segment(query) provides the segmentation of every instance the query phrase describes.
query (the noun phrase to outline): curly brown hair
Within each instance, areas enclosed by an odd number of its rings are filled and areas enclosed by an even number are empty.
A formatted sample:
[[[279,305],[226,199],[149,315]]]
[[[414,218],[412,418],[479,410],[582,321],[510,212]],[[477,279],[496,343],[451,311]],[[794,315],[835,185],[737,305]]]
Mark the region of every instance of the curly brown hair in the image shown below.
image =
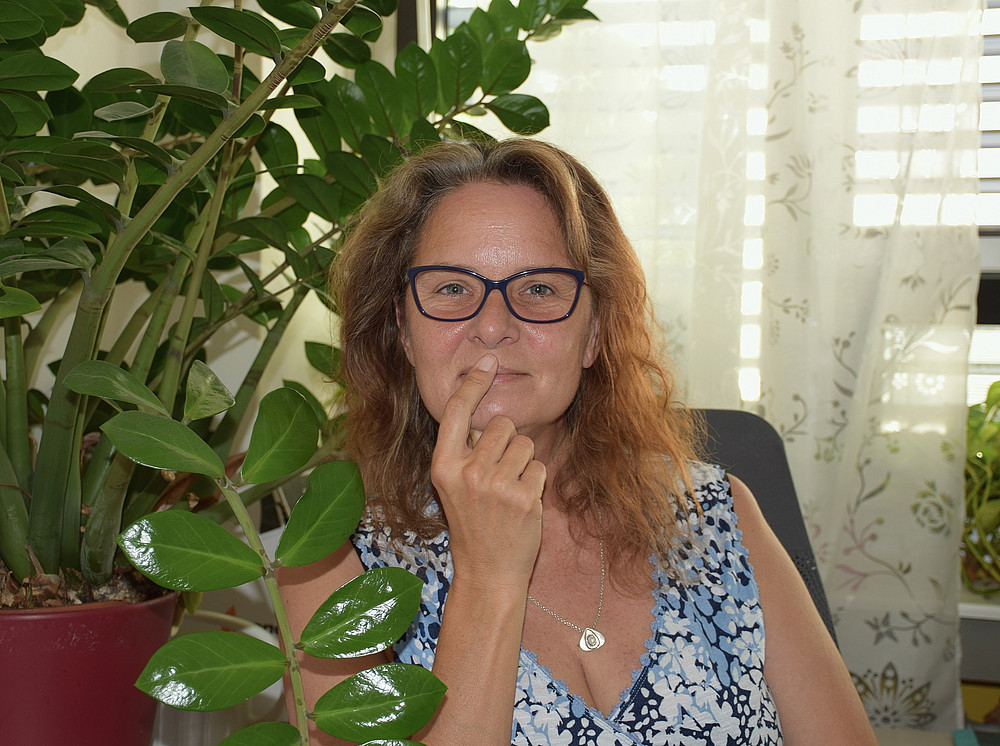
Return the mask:
[[[595,505],[601,517],[600,529],[612,564],[618,566],[653,550],[667,556],[680,514],[691,506],[681,495],[691,493],[690,466],[695,459],[700,429],[693,414],[675,401],[672,375],[660,360],[658,333],[639,260],[623,232],[604,189],[582,164],[556,147],[537,141],[515,138],[493,143],[450,143],[433,146],[410,158],[395,170],[363,209],[336,260],[330,286],[340,319],[341,373],[347,407],[347,449],[360,466],[365,481],[371,518],[398,539],[406,529],[429,539],[447,525],[428,478],[438,426],[421,403],[414,373],[401,344],[395,309],[407,293],[406,272],[419,244],[422,227],[442,197],[463,185],[480,182],[529,186],[546,198],[561,225],[566,251],[573,265],[585,273],[599,330],[599,355],[594,364],[583,372],[579,388],[568,412],[570,451],[556,478],[555,492],[563,507],[577,518],[577,529],[597,534]]]

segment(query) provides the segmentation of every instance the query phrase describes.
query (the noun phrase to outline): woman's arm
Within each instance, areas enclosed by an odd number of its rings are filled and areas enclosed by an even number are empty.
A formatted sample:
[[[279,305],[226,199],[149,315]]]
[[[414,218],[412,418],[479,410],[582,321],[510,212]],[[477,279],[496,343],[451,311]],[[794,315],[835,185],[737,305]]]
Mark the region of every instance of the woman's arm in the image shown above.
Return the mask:
[[[766,641],[764,673],[779,713],[785,742],[790,746],[821,743],[832,746],[877,746],[877,742],[845,665],[816,608],[798,571],[765,520],[755,499],[744,483],[730,476],[735,511],[759,589],[764,620]]]

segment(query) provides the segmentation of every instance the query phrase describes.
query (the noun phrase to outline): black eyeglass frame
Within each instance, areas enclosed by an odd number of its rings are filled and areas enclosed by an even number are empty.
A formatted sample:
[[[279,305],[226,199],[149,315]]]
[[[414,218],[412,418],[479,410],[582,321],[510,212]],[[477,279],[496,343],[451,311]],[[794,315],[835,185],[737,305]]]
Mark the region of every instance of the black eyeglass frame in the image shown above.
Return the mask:
[[[533,268],[516,273],[500,280],[492,280],[474,271],[449,265],[424,265],[407,268],[407,275],[411,292],[417,307],[422,315],[435,321],[459,322],[471,319],[478,315],[493,290],[498,290],[511,314],[517,319],[526,323],[539,324],[555,323],[568,319],[573,313],[578,303],[582,287],[586,280],[584,272],[573,268],[555,267]],[[549,273],[554,272],[570,275],[577,280],[576,292],[572,303],[567,313],[557,319],[543,320],[527,319],[516,312],[507,296],[506,287],[511,281],[534,274]],[[483,283],[486,291],[474,312],[461,318],[442,318],[428,313],[421,305],[415,282],[418,274],[430,270],[448,270],[475,277]]]

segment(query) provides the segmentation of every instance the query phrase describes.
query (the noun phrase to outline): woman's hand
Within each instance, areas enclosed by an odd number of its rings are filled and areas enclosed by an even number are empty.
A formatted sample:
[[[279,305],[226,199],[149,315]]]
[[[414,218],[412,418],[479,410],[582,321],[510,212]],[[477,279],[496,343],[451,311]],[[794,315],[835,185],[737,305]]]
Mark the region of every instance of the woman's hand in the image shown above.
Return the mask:
[[[448,522],[451,548],[456,570],[465,575],[467,582],[488,584],[493,587],[506,581],[523,592],[529,580],[540,543],[542,507],[541,498],[546,476],[545,465],[534,459],[534,443],[527,437],[516,433],[514,424],[508,417],[494,416],[481,433],[470,428],[473,414],[492,384],[499,364],[494,356],[487,354],[478,362],[446,404],[431,464],[431,480],[437,491]]]

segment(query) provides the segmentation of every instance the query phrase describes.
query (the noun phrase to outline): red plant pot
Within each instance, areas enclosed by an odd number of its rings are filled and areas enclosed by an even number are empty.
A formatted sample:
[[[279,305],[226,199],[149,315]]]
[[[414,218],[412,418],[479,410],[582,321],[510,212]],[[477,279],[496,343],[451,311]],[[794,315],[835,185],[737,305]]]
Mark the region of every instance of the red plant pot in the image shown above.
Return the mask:
[[[153,652],[167,641],[177,595],[172,593],[143,603],[106,602],[65,607],[24,610],[0,609],[0,744],[7,746],[110,746],[149,746],[157,702],[133,686]]]

